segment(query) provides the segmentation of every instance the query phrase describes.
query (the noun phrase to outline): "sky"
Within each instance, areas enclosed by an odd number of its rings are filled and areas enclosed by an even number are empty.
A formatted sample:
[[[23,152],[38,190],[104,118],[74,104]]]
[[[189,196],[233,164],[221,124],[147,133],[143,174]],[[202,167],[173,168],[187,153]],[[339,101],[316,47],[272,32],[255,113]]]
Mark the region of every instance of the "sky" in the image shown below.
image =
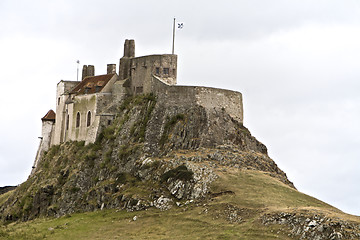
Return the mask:
[[[287,175],[299,191],[315,197],[351,214],[360,215],[360,104],[360,0],[232,0],[212,1],[134,0],[130,1],[114,0],[16,0],[0,0],[0,67],[2,92],[0,96],[0,186],[20,184],[28,178],[35,157],[41,134],[41,119],[49,109],[55,109],[56,84],[61,80],[77,80],[77,60],[80,60],[80,73],[82,64],[95,65],[95,74],[106,74],[106,64],[118,63],[123,53],[124,39],[136,39],[136,56],[171,53],[173,18],[185,24],[183,29],[176,31],[175,52],[178,56],[178,85],[196,85],[231,89],[242,93],[244,104],[244,124],[256,138],[267,146],[269,155]]]

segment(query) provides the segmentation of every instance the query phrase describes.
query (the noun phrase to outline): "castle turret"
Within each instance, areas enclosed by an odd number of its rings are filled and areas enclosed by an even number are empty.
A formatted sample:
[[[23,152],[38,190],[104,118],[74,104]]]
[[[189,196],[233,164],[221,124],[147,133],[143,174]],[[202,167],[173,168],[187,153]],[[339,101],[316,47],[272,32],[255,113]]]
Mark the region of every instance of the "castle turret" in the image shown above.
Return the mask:
[[[50,147],[53,135],[55,125],[56,115],[54,111],[53,110],[49,110],[46,115],[42,118],[41,117],[42,123],[42,134],[40,138],[40,142],[36,157],[32,168],[33,168],[30,175],[34,174],[36,168],[44,152],[48,150]]]

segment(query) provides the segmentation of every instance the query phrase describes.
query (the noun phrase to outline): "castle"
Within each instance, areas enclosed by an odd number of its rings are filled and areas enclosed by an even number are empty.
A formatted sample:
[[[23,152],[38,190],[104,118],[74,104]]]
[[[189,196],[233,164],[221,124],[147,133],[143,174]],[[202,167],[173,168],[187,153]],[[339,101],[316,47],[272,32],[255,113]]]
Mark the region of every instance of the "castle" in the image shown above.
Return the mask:
[[[50,146],[60,144],[67,141],[84,141],[88,143],[93,143],[104,128],[112,123],[116,114],[116,108],[127,96],[151,93],[155,94],[159,104],[165,106],[183,105],[187,106],[198,105],[208,110],[225,110],[234,119],[242,124],[243,118],[242,95],[238,92],[227,90],[207,87],[177,86],[177,55],[171,54],[154,55],[135,57],[135,40],[125,40],[123,56],[120,60],[118,74],[116,70],[116,64],[107,64],[107,74],[95,76],[95,69],[93,65],[83,65],[82,81],[66,81],[62,80],[57,84],[56,99],[56,111],[50,110],[42,119],[42,136],[35,160],[32,173],[34,172],[39,161],[44,152],[48,150]]]

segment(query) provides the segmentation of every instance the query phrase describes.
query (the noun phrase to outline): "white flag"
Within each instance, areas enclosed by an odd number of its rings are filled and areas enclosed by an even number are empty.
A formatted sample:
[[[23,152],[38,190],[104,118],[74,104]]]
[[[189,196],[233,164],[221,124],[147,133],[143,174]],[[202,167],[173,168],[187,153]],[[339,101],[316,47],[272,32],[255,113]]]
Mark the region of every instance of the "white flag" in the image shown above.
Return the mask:
[[[184,27],[184,23],[182,22],[180,23],[179,21],[177,24],[177,29],[182,29]]]

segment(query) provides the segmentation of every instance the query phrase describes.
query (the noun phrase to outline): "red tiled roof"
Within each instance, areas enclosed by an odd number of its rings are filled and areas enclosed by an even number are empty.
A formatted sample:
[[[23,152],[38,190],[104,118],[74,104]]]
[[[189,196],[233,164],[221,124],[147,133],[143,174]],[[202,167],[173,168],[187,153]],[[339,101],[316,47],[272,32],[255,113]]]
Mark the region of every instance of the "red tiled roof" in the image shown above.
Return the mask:
[[[72,89],[71,93],[74,94],[89,94],[93,93],[100,92],[103,88],[115,74],[106,74],[108,75],[103,75],[87,77],[82,80],[76,87]]]
[[[53,110],[49,110],[46,115],[42,118],[40,119],[43,121],[54,121],[55,123],[55,119],[56,115],[54,111]]]

